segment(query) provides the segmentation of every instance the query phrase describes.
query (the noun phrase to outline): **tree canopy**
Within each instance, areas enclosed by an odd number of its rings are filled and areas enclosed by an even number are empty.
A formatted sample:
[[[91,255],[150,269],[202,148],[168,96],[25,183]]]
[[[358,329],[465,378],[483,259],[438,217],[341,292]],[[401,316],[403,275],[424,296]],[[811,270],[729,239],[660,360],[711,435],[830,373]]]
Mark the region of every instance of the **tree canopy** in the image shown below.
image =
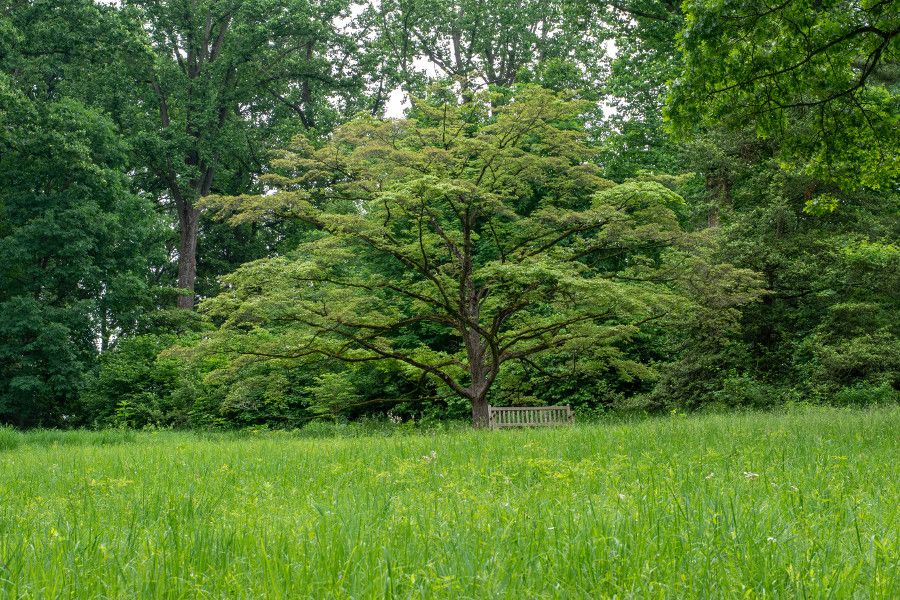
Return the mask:
[[[282,173],[265,177],[276,192],[253,197],[211,197],[204,203],[235,223],[278,215],[302,220],[321,232],[286,256],[250,263],[225,279],[230,289],[207,304],[209,311],[225,319],[225,328],[240,331],[251,325],[253,353],[291,359],[318,354],[347,361],[394,360],[432,377],[472,403],[474,422],[486,425],[488,392],[505,364],[514,361],[530,362],[543,353],[613,343],[632,333],[636,324],[661,317],[677,302],[665,286],[654,283],[668,267],[667,250],[686,245],[675,211],[685,202],[665,186],[648,180],[612,185],[585,161],[591,156],[578,115],[585,107],[540,88],[517,87],[510,102],[491,111],[490,95],[481,93],[460,106],[444,97],[420,101],[412,118],[399,122],[359,119],[339,128],[328,145],[315,150],[304,143],[278,158]],[[272,334],[269,324],[293,323],[289,335],[274,335],[275,348],[258,346],[260,338]]]

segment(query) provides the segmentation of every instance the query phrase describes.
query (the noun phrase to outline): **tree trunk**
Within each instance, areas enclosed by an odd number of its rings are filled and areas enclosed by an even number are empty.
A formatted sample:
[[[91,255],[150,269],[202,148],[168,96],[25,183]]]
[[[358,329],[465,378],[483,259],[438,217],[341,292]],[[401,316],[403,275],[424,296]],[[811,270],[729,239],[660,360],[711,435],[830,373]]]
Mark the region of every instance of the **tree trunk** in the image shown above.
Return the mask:
[[[100,349],[101,353],[106,352],[109,346],[109,311],[106,305],[105,297],[101,297],[100,302]]]
[[[465,334],[471,381],[467,393],[472,402],[473,427],[483,428],[488,426],[488,411],[487,394],[490,384],[484,357],[485,350],[479,335],[471,330],[467,330]],[[477,302],[468,308],[475,315],[473,320],[478,319],[478,309]],[[464,266],[464,272],[469,267]]]
[[[177,303],[179,309],[193,310],[195,297],[194,293],[196,276],[196,254],[200,211],[190,203],[186,203],[179,209],[180,240],[178,259],[178,288],[189,291],[189,293],[179,294]]]
[[[711,176],[707,176],[706,186],[707,196],[710,202],[707,215],[707,228],[718,228],[720,224],[720,216],[719,207],[721,191],[721,181]]]
[[[707,220],[707,228],[718,228],[720,225],[720,216],[718,206],[714,205],[711,205],[708,211]]]
[[[486,394],[472,399],[472,411],[473,427],[478,428],[487,428],[489,424],[488,403],[486,398]]]
[[[722,207],[731,206],[731,192],[729,180],[726,175],[718,175],[714,176],[707,176],[706,189],[711,202],[707,217],[707,226],[710,228],[718,228],[720,225],[721,217],[720,213]]]

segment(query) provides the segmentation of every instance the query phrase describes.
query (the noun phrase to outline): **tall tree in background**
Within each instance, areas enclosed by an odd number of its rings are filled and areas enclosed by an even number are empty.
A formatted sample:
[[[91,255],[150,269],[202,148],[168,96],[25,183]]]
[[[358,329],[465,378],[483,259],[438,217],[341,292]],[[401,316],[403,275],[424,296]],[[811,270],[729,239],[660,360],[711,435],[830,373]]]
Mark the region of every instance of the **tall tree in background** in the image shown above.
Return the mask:
[[[233,193],[246,190],[246,185],[262,168],[259,157],[265,152],[258,130],[273,129],[279,114],[290,113],[291,119],[308,130],[329,126],[338,107],[328,97],[341,98],[350,110],[361,81],[348,73],[356,66],[348,52],[356,46],[336,31],[336,19],[348,8],[345,0],[302,1],[296,0],[182,0],[171,2],[125,0],[121,15],[129,24],[127,59],[138,97],[132,101],[143,113],[131,115],[134,144],[140,154],[139,163],[147,168],[150,183],[175,207],[180,235],[178,250],[178,307],[189,309],[194,305],[200,211],[196,202],[214,190]],[[236,190],[227,183],[229,176],[243,176],[245,188]]]
[[[30,39],[32,43],[22,54],[16,46],[4,45],[0,62],[13,78],[0,74],[0,315],[0,421],[23,426],[56,426],[75,423],[80,415],[77,401],[82,375],[95,364],[98,352],[119,336],[134,331],[143,311],[153,303],[148,274],[162,258],[155,253],[165,232],[149,201],[131,193],[125,171],[127,152],[110,120],[77,100],[61,95],[60,75],[68,70],[67,61],[78,55],[79,42],[59,36],[43,37],[47,23],[23,18],[0,19],[0,30],[12,40]],[[68,52],[42,54],[51,47]]]
[[[630,0],[597,7],[615,25],[617,52],[607,84],[616,110],[601,159],[608,175],[617,179],[640,170],[675,169],[697,173],[694,185],[681,190],[695,213],[691,227],[717,230],[717,259],[759,271],[767,291],[760,302],[741,307],[739,319],[725,327],[706,316],[687,325],[678,335],[660,331],[656,341],[671,339],[671,357],[652,396],[653,403],[695,407],[711,401],[762,406],[780,397],[831,398],[863,385],[859,397],[876,397],[877,386],[897,387],[897,367],[893,359],[898,331],[883,317],[896,305],[896,293],[885,293],[880,281],[892,281],[897,227],[896,193],[884,187],[878,192],[857,187],[880,183],[864,176],[866,153],[875,169],[897,144],[896,131],[888,127],[899,111],[885,111],[896,98],[895,64],[886,45],[869,75],[862,69],[890,34],[891,3],[872,3],[855,9],[848,3],[780,3],[767,12],[752,3],[687,3],[687,20],[679,4],[656,0]],[[677,144],[663,129],[663,103],[674,81],[670,113],[683,136]],[[733,89],[716,93],[709,91],[716,77],[738,81]],[[810,142],[833,146],[831,163]],[[720,294],[701,285],[694,293],[712,300]],[[878,173],[882,185],[892,177],[890,166]],[[803,99],[823,101],[818,108],[801,106]],[[859,271],[873,274],[868,283],[858,277]],[[858,117],[867,113],[873,123],[860,123]],[[868,91],[856,86],[864,77]],[[863,139],[877,134],[871,146]],[[837,120],[818,119],[833,113]],[[781,118],[783,127],[769,128]]]
[[[771,387],[759,393],[756,402],[763,404],[777,394],[800,394],[809,399],[826,399],[858,386],[898,386],[900,371],[894,358],[900,332],[896,320],[886,316],[896,312],[898,296],[894,282],[897,276],[896,238],[900,237],[900,216],[897,192],[865,190],[846,191],[809,173],[804,162],[785,164],[776,144],[757,138],[754,130],[733,131],[722,128],[699,136],[686,146],[688,166],[708,171],[717,185],[704,185],[705,202],[717,208],[720,238],[719,259],[753,269],[763,277],[766,290],[759,303],[743,308],[743,329],[730,346],[734,360],[717,360],[718,365],[732,365],[721,374],[737,378],[739,390],[752,380]],[[682,384],[668,387],[669,397],[681,396]],[[698,376],[711,384],[709,371]]]
[[[645,171],[672,173],[678,169],[679,150],[667,134],[663,125],[663,109],[670,82],[679,75],[680,60],[675,39],[684,23],[679,1],[671,0],[624,0],[617,2],[585,3],[591,7],[596,18],[608,23],[611,39],[615,45],[615,55],[611,60],[609,76],[603,81],[604,101],[611,108],[603,125],[604,148],[600,159],[607,177],[618,181]]]

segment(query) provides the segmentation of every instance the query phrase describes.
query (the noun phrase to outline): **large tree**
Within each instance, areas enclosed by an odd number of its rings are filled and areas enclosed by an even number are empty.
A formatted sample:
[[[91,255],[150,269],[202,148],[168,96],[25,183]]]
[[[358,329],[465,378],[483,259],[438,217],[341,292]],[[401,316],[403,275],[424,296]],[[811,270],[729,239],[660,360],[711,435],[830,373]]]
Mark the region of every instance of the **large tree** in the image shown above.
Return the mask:
[[[349,55],[356,42],[338,32],[335,23],[349,4],[344,0],[303,1],[295,0],[200,0],[168,2],[125,0],[121,13],[127,71],[133,80],[119,116],[137,151],[138,178],[147,189],[158,190],[165,202],[174,205],[181,238],[177,250],[178,266],[179,308],[194,307],[200,213],[196,201],[214,191],[225,193],[248,190],[260,169],[266,141],[288,133],[277,129],[282,114],[306,130],[329,129],[338,110],[351,110],[362,81],[351,73],[356,65]]]
[[[122,335],[134,331],[144,312],[155,304],[150,278],[151,269],[164,261],[161,251],[165,228],[148,198],[131,193],[127,173],[127,149],[111,119],[85,102],[106,54],[114,51],[103,36],[111,27],[110,11],[87,0],[6,3],[0,13],[0,314],[0,421],[23,426],[72,424],[79,415],[78,396],[83,374],[95,365],[98,354]]]
[[[0,421],[23,426],[57,426],[78,417],[77,397],[83,373],[91,368],[99,352],[118,336],[133,329],[150,300],[148,276],[162,230],[150,203],[130,193],[123,169],[126,153],[109,120],[70,98],[42,102],[28,97],[0,76],[0,314]]]
[[[659,183],[644,181],[616,185],[597,177],[577,114],[585,107],[539,88],[517,88],[512,103],[493,111],[486,97],[478,95],[460,107],[449,97],[440,102],[419,102],[413,119],[402,121],[357,120],[338,130],[331,142],[316,151],[303,143],[284,153],[278,162],[283,174],[266,178],[274,193],[258,196],[210,197],[205,204],[233,223],[289,216],[310,224],[317,233],[290,255],[249,263],[225,279],[229,291],[205,304],[212,316],[225,322],[221,334],[231,340],[230,350],[265,357],[302,360],[313,354],[354,362],[390,360],[431,377],[471,402],[474,424],[485,425],[489,390],[505,365],[549,353],[608,344],[678,303],[669,289],[654,281],[666,264],[665,254],[684,241],[675,212],[682,199]]]

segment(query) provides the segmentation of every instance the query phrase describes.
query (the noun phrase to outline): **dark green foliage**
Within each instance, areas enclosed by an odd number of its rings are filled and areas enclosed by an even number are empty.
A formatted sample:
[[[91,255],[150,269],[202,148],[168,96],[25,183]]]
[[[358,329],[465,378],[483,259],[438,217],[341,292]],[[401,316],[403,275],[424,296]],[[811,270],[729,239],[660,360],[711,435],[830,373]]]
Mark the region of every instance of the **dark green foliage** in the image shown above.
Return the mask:
[[[372,413],[391,411],[402,418],[423,418],[432,404],[421,401],[435,394],[433,388],[408,378],[402,371],[390,365],[343,365],[335,361],[312,362],[298,366],[295,361],[268,360],[226,352],[219,345],[212,350],[198,347],[198,342],[211,334],[211,326],[195,314],[181,311],[164,311],[156,315],[139,334],[123,339],[101,357],[98,371],[87,377],[81,395],[82,408],[93,426],[202,428],[257,427],[297,428],[317,418],[355,418]]]
[[[516,83],[538,83],[554,90],[570,89],[596,98],[596,90],[606,69],[602,44],[606,28],[604,23],[580,3],[563,0],[535,0],[482,2],[477,0],[386,0],[371,4],[360,16],[360,26],[376,30],[375,41],[369,48],[378,90],[372,103],[372,115],[379,115],[387,93],[397,85],[416,96],[421,96],[434,76],[429,76],[423,63],[436,72],[437,79],[458,85],[462,99],[469,100],[476,91],[488,89],[505,94]]]
[[[694,169],[708,172],[705,189],[695,190],[698,223],[714,223],[719,259],[760,272],[766,292],[760,302],[744,306],[729,326],[702,327],[722,311],[711,312],[680,335],[684,358],[668,367],[656,395],[659,401],[694,407],[713,401],[730,405],[757,404],[749,398],[765,399],[765,405],[777,405],[787,400],[828,401],[841,389],[861,385],[898,385],[898,280],[900,269],[894,242],[900,234],[896,194],[870,191],[845,192],[796,168],[788,169],[776,159],[777,148],[754,140],[751,134],[715,132],[699,137],[690,145],[687,157]],[[810,200],[832,194],[839,203],[837,210],[811,214]]]
[[[888,383],[882,383],[877,385],[871,384],[857,384],[843,388],[833,395],[833,401],[836,405],[857,407],[877,404],[888,404],[900,402],[900,393],[897,388],[896,384],[892,385]]]
[[[118,63],[128,82],[124,87],[110,91],[109,107],[121,118],[134,152],[139,178],[171,211],[178,226],[177,263],[178,306],[193,309],[196,292],[215,292],[211,279],[237,267],[242,261],[262,257],[267,240],[266,232],[244,231],[232,245],[210,234],[200,241],[201,214],[195,203],[210,193],[240,194],[253,190],[255,177],[263,170],[269,143],[280,138],[284,141],[301,130],[311,137],[327,133],[343,112],[355,112],[363,81],[349,55],[357,44],[348,34],[336,31],[334,24],[349,5],[345,0],[314,2],[291,0],[201,0],[193,2],[163,2],[126,0],[118,14]],[[195,289],[198,273],[202,280],[200,290]]]
[[[195,344],[210,326],[192,312],[167,310],[153,313],[143,320],[140,328],[134,335],[123,338],[100,357],[99,368],[86,376],[81,395],[81,401],[90,425],[100,427],[117,426],[138,427],[205,427],[221,425],[214,410],[207,404],[207,388],[202,381],[203,368],[210,369],[203,363],[188,364],[176,357],[169,355],[166,350],[177,344],[185,346]]]
[[[82,402],[94,426],[118,425],[135,427],[152,426],[184,426],[190,424],[189,412],[190,402],[183,402],[191,384],[190,377],[184,377],[178,361],[158,355],[177,341],[185,341],[170,335],[143,334],[122,340],[115,348],[102,356],[98,374],[88,378],[82,396]]]
[[[129,192],[122,168],[124,157],[121,142],[108,119],[74,100],[44,101],[30,99],[10,86],[10,80],[0,77],[0,101],[8,110],[0,112],[3,150],[0,154],[0,315],[0,420],[21,426],[54,425],[78,421],[77,393],[82,374],[93,366],[99,349],[108,345],[111,339],[134,330],[141,310],[149,304],[148,275],[154,257],[154,242],[160,238],[160,223],[145,200]]]
[[[615,43],[616,55],[610,62],[610,72],[604,83],[607,118],[600,128],[602,143],[599,159],[608,178],[618,181],[646,172],[667,173],[676,172],[680,150],[667,134],[663,126],[662,110],[670,81],[679,75],[680,60],[676,48],[676,36],[683,23],[679,2],[670,0],[626,0],[619,2],[595,2],[596,17],[609,22],[611,40]]]

